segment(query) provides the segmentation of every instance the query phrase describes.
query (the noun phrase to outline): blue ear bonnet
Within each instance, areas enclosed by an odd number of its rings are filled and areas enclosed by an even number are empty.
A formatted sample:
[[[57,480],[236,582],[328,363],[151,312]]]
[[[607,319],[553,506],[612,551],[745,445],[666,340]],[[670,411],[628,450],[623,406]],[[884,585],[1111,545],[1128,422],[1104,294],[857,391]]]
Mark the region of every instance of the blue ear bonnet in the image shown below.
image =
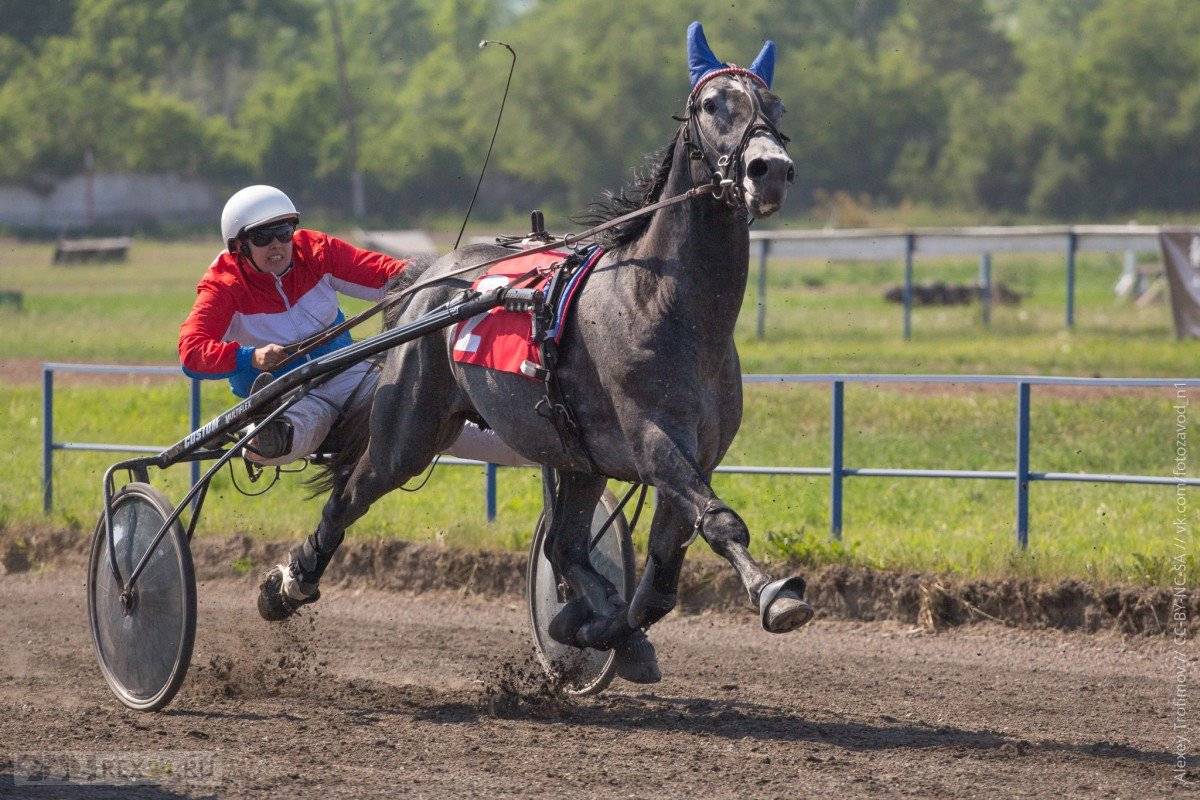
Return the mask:
[[[705,37],[702,26],[699,21],[693,21],[689,26],[687,32],[687,49],[690,83],[693,88],[707,73],[730,66],[718,59],[712,51]],[[762,79],[769,89],[772,82],[775,58],[775,43],[768,39],[748,70]]]
[[[773,73],[775,65],[775,56],[776,48],[775,43],[771,40],[766,40],[761,50],[750,66],[749,69],[764,80],[769,89],[773,80]]]

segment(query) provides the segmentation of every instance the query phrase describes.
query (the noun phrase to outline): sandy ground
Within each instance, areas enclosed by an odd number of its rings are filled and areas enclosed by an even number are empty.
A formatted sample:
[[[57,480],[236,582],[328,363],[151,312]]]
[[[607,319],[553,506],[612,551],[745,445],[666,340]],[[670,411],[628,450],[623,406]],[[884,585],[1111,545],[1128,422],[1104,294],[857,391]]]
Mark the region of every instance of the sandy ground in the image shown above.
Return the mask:
[[[652,688],[616,682],[597,700],[570,701],[551,697],[533,664],[523,601],[511,596],[499,600],[443,591],[416,595],[332,587],[314,611],[284,625],[267,625],[253,611],[254,584],[245,580],[202,581],[196,652],[187,682],[171,706],[156,715],[127,711],[109,694],[92,656],[81,571],[59,569],[0,577],[0,797],[58,798],[297,797],[880,797],[1167,797],[1199,794],[1174,781],[1171,641],[1161,638],[1013,630],[988,623],[929,636],[896,623],[818,622],[788,637],[765,634],[750,614],[673,615],[653,630],[666,679]],[[17,786],[13,770],[46,751],[131,755],[179,750],[198,755],[203,773],[196,782],[170,775],[153,786]],[[1196,675],[1196,647],[1190,643],[1190,677]],[[1195,755],[1188,778],[1200,783]]]

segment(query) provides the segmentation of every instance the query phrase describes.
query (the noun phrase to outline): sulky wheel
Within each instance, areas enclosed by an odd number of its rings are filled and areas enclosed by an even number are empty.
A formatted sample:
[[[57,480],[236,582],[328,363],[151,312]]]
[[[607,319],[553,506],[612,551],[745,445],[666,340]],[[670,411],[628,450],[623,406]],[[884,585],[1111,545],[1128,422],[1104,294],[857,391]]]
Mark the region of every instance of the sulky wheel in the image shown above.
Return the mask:
[[[527,575],[527,596],[534,641],[539,660],[550,675],[564,677],[566,693],[578,696],[596,694],[608,686],[615,672],[615,652],[571,647],[554,640],[548,632],[549,623],[565,604],[556,581],[553,569],[544,554],[545,514],[539,517],[531,546]],[[591,552],[591,560],[594,567],[617,587],[623,600],[628,601],[633,592],[635,576],[634,551],[625,515],[620,512]],[[618,506],[618,500],[606,489],[594,511],[591,527],[591,538],[595,537]]]
[[[130,598],[122,600],[122,587],[114,576],[110,559],[107,533],[102,515],[93,538],[87,580],[89,622],[98,663],[111,690],[124,705],[134,710],[153,711],[162,708],[174,697],[185,677],[192,653],[196,620],[196,588],[192,559],[183,529],[178,519],[169,527],[134,586]],[[148,484],[135,482],[124,486],[112,500],[111,514],[116,561],[122,581],[129,577],[174,507],[163,494]]]

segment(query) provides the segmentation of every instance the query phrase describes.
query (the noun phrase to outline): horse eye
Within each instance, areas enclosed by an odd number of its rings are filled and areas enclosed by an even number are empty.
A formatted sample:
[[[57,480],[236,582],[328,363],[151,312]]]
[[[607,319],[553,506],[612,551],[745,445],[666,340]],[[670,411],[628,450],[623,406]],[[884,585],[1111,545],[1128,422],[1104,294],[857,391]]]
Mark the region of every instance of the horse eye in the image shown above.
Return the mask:
[[[708,98],[703,101],[702,105],[703,109],[706,113],[713,114],[716,112],[716,103],[712,98]]]

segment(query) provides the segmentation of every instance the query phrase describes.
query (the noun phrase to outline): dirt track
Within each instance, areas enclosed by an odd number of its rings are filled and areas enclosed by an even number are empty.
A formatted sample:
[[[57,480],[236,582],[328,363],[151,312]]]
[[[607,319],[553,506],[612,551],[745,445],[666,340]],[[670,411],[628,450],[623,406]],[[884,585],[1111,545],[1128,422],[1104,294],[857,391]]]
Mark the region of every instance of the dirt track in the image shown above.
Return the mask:
[[[444,592],[413,595],[332,587],[315,613],[283,626],[268,626],[253,613],[253,584],[235,580],[203,581],[194,668],[172,707],[156,715],[127,712],[110,696],[94,663],[85,623],[82,573],[62,569],[0,577],[0,797],[266,797],[278,790],[295,797],[475,796],[702,797],[1003,797],[1026,796],[1147,798],[1187,793],[1172,777],[1170,641],[1160,638],[1011,630],[987,623],[925,636],[896,623],[817,622],[788,638],[767,636],[749,614],[673,615],[654,629],[666,680],[649,690],[617,681],[600,699],[567,704],[546,698],[530,660],[524,608],[519,598],[489,599]],[[117,752],[183,750],[210,754],[218,776],[216,785],[182,785],[169,779],[159,788],[14,787],[13,759],[29,751]],[[1189,779],[1200,781],[1193,756]]]

